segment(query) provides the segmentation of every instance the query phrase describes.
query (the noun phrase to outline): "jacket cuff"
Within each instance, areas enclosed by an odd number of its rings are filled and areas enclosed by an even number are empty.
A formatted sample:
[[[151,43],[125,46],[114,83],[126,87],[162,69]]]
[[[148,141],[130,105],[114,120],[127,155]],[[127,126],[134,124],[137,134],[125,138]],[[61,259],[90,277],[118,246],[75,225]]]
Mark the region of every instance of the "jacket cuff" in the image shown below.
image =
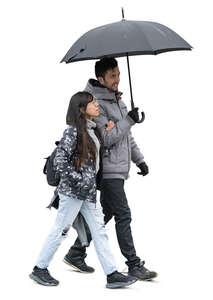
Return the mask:
[[[136,165],[138,168],[140,164],[145,162],[144,158],[141,162],[140,160],[140,163],[137,163]]]
[[[134,120],[128,115],[127,114],[126,119],[130,124],[131,126],[135,124]]]

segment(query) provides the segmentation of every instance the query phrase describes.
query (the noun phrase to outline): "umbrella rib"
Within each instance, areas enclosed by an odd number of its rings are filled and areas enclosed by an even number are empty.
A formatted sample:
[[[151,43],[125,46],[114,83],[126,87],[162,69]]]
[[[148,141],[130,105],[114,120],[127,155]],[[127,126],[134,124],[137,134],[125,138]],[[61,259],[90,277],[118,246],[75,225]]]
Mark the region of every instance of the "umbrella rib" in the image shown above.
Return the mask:
[[[142,30],[141,27],[138,26],[140,32],[142,32],[144,38],[149,46],[151,50],[148,51],[153,52],[154,52],[153,47],[151,45],[149,40],[146,35]]]

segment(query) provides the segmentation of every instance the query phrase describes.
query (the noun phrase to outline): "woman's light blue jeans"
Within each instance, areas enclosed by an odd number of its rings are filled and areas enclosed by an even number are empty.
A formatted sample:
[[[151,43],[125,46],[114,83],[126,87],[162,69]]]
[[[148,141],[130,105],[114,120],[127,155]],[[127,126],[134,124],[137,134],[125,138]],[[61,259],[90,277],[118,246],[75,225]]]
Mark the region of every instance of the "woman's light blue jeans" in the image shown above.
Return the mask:
[[[76,217],[79,212],[83,215],[89,227],[92,237],[95,248],[100,262],[104,271],[105,275],[111,274],[113,272],[117,270],[113,256],[109,246],[108,239],[104,223],[104,217],[102,212],[102,208],[99,201],[92,203],[88,201],[83,201],[79,200],[75,197],[70,197],[63,194],[59,193],[60,198],[58,211],[55,223],[46,240],[41,251],[38,259],[36,265],[40,268],[47,268],[54,255],[61,243],[66,237],[70,227],[73,223]]]

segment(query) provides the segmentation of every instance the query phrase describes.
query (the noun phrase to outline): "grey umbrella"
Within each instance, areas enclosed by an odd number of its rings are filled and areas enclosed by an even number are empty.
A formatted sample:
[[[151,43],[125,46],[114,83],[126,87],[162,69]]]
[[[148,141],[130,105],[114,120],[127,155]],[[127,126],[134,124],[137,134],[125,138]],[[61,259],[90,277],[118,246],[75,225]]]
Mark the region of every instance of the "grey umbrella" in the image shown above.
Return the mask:
[[[132,93],[131,78],[129,64],[129,56],[136,55],[143,55],[150,54],[155,55],[164,52],[182,50],[191,50],[192,48],[189,44],[176,33],[164,25],[158,23],[145,21],[129,21],[124,19],[124,13],[122,8],[122,13],[123,19],[119,22],[109,24],[92,29],[79,38],[72,46],[61,61],[68,63],[86,60],[99,59],[105,57],[121,57],[126,56],[127,58],[128,69],[130,88],[131,102],[132,110],[134,107],[133,97]]]

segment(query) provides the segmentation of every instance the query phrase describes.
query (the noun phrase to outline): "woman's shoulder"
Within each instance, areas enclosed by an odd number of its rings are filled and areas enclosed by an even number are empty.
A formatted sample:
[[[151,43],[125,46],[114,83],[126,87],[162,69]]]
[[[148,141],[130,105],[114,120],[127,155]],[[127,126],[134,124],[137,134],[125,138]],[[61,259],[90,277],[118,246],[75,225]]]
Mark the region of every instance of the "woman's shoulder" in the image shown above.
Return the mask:
[[[77,140],[77,128],[74,126],[68,126],[64,131],[62,139],[61,138],[60,144],[62,148],[70,147],[71,144],[75,144]]]
[[[71,125],[67,127],[64,132],[64,136],[71,136],[76,137],[77,135],[77,130],[76,126],[72,125]]]

